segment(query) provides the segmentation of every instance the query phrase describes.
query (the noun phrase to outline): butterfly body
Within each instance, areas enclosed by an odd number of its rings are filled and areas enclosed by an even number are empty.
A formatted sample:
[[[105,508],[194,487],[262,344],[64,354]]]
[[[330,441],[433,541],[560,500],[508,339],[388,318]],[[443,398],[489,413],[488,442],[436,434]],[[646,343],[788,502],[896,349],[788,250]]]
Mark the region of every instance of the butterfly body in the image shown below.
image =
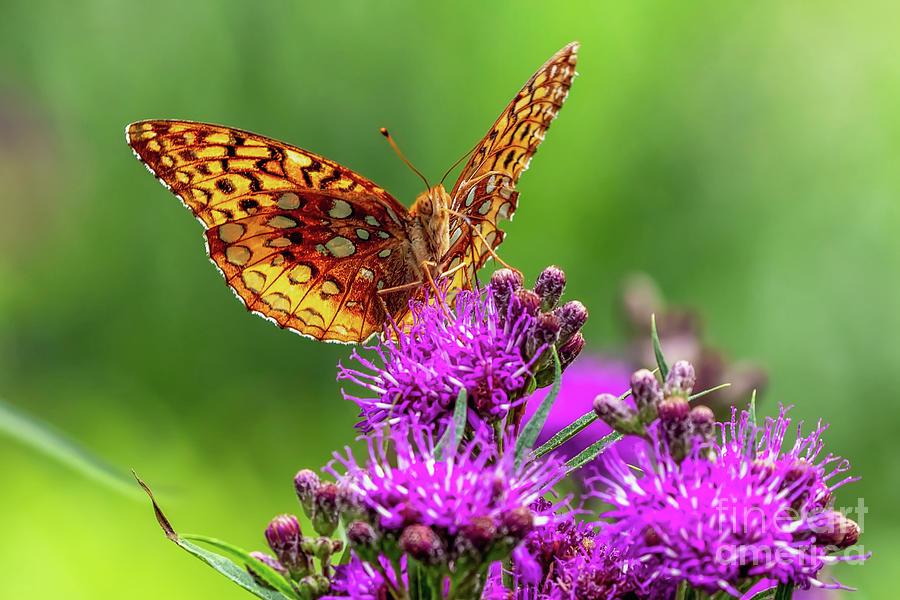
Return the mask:
[[[426,280],[453,271],[452,289],[471,287],[477,270],[488,260],[503,237],[497,221],[511,218],[517,204],[515,185],[565,98],[575,72],[576,42],[557,52],[526,84],[475,149],[450,193],[440,184],[421,193],[409,210],[376,184],[342,165],[313,153],[251,132],[211,124],[171,120],[154,120],[132,123],[125,129],[128,144],[147,168],[191,210],[204,226],[208,253],[228,284],[249,310],[300,334],[327,341],[359,343],[381,329],[389,317],[400,322],[408,313],[408,304]]]
[[[411,251],[409,267],[419,275],[418,282],[424,282],[424,269],[428,267],[432,278],[437,278],[443,271],[444,264],[450,244],[449,222],[450,222],[448,210],[452,200],[441,183],[418,196],[410,211],[410,220],[407,231]]]

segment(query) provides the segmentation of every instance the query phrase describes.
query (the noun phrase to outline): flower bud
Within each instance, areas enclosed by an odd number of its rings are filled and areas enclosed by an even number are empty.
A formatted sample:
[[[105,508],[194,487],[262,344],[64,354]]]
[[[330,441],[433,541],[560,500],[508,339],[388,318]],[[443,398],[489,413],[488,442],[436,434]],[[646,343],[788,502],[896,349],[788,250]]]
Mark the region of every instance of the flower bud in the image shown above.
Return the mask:
[[[556,307],[563,293],[566,282],[565,274],[562,269],[556,266],[549,266],[541,272],[536,281],[534,288],[535,293],[541,298],[541,310],[546,312]]]
[[[564,343],[570,339],[574,334],[580,330],[585,323],[588,317],[588,312],[585,306],[577,300],[573,300],[566,303],[554,310],[553,313],[559,318],[560,324],[560,340]]]
[[[331,554],[335,552],[335,542],[341,542],[338,540],[333,540],[330,538],[321,536],[317,538],[303,537],[301,545],[301,549],[305,554],[314,556],[324,562],[327,562]]]
[[[558,353],[563,371],[571,364],[584,348],[585,342],[583,335],[579,332],[578,332],[558,348]]]
[[[667,444],[671,456],[679,463],[686,457],[690,449],[691,433],[689,416],[690,412],[690,407],[686,398],[679,396],[670,396],[663,399],[659,406],[658,411],[660,423],[660,429]]]
[[[494,272],[490,281],[490,288],[498,314],[505,315],[509,307],[511,297],[514,292],[522,287],[523,279],[521,273],[511,269],[503,268]]]
[[[662,423],[669,423],[684,422],[688,419],[690,412],[690,406],[685,398],[678,396],[670,396],[663,399],[658,408],[659,418]]]
[[[338,491],[338,485],[332,482],[325,482],[320,484],[314,496],[313,503],[313,515],[311,521],[316,532],[323,536],[330,536],[335,530],[337,526],[339,518],[339,514],[337,505]]]
[[[267,565],[281,575],[287,578],[289,574],[287,570],[277,559],[266,553],[254,551],[248,554],[252,557]],[[269,589],[274,589],[273,587],[258,575],[249,564],[244,567],[258,585],[265,587]]]
[[[526,356],[535,356],[541,348],[547,349],[551,346],[555,345],[559,337],[560,325],[558,317],[549,313],[539,313],[525,343]]]
[[[379,538],[372,526],[363,521],[357,521],[350,524],[347,528],[346,534],[349,543],[354,552],[364,561],[371,562],[377,560]]]
[[[528,507],[522,506],[507,511],[501,515],[500,528],[501,534],[511,537],[518,541],[522,539],[530,533],[534,527],[534,516],[532,512]]]
[[[457,537],[457,542],[458,550],[461,554],[469,551],[473,551],[480,554],[487,550],[490,545],[494,542],[497,534],[497,527],[493,519],[489,516],[473,517],[469,523],[461,529]]]
[[[665,396],[679,396],[687,398],[690,394],[696,382],[696,376],[694,368],[688,361],[681,360],[676,362],[672,365],[665,382]]]
[[[621,432],[632,432],[636,421],[636,412],[627,404],[619,398],[611,394],[601,394],[596,397],[593,402],[593,410],[601,420],[614,429]]]
[[[816,537],[816,544],[822,546],[833,546],[843,550],[857,543],[860,532],[858,524],[837,511],[829,511],[821,514],[816,520],[813,527]]]
[[[522,313],[532,317],[536,316],[540,311],[540,299],[536,293],[529,289],[521,288],[513,293],[510,306],[510,319],[518,318]]]
[[[805,478],[812,468],[812,465],[807,461],[803,459],[797,459],[791,463],[790,467],[786,470],[783,477],[784,481],[783,487],[788,487],[794,483]]]
[[[658,412],[658,405],[662,399],[662,393],[656,376],[650,371],[646,369],[640,369],[632,374],[630,382],[630,386],[635,405],[638,412],[640,421],[645,424],[648,424],[656,419]]]
[[[299,582],[302,598],[308,598],[317,599],[327,594],[331,588],[331,583],[329,579],[321,574],[317,573],[302,578]]]
[[[356,486],[356,483],[347,477],[338,483],[337,510],[346,523],[362,519],[368,515],[368,510]]]
[[[302,534],[300,525],[296,517],[292,515],[284,514],[274,518],[266,529],[265,536],[270,547],[280,563],[295,577],[301,577],[309,573],[312,567],[308,558],[301,550]]]
[[[320,481],[318,475],[313,471],[309,469],[303,469],[296,474],[294,481],[295,489],[299,500],[307,517],[311,518],[313,511],[313,501],[315,493],[319,486]]]
[[[421,524],[414,524],[406,527],[401,534],[398,542],[401,549],[412,558],[427,565],[439,564],[445,557],[445,551],[443,542],[431,528]]]
[[[715,417],[713,411],[708,407],[704,405],[699,405],[690,410],[689,417],[694,433],[701,437],[702,441],[707,443],[713,441],[715,430]]]

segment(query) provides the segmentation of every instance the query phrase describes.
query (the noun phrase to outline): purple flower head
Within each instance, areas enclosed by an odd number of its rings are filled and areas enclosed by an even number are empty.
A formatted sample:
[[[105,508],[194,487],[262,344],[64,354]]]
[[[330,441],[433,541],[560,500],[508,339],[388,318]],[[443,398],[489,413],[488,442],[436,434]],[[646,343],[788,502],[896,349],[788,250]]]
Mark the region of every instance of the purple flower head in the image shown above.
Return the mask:
[[[328,595],[324,596],[320,600],[329,600],[341,598],[355,600],[381,600],[392,597],[391,591],[397,589],[405,589],[406,585],[405,560],[402,565],[399,582],[397,573],[389,561],[382,556],[374,563],[365,562],[354,554],[348,564],[335,566],[335,574],[331,581],[331,589]]]
[[[548,582],[544,598],[548,600],[606,600],[612,598],[625,598],[670,599],[675,597],[675,587],[668,581],[651,578],[646,565],[621,550],[616,540],[598,540],[584,551],[558,561],[553,576]]]
[[[617,539],[607,536],[604,529],[596,530],[596,525],[579,520],[572,511],[552,515],[548,523],[535,529],[514,553],[515,569],[513,576],[515,584],[512,591],[502,585],[502,571],[495,569],[487,584],[484,598],[494,600],[605,600],[609,598],[639,598],[668,599],[674,597],[674,587],[671,582],[651,578],[641,561],[621,550]]]
[[[654,578],[686,580],[693,586],[711,593],[720,589],[739,596],[738,586],[761,577],[802,587],[829,587],[816,579],[817,572],[828,563],[865,557],[846,557],[829,554],[841,544],[829,544],[836,538],[828,525],[850,521],[829,509],[833,491],[854,478],[840,476],[849,468],[848,462],[830,454],[822,457],[823,443],[821,437],[826,427],[819,423],[813,432],[804,437],[796,424],[797,440],[791,445],[785,444],[785,435],[792,423],[783,407],[777,418],[768,418],[763,426],[753,427],[747,412],[733,413],[731,423],[720,424],[719,439],[706,443],[695,442],[683,461],[673,456],[658,430],[651,429],[651,440],[637,456],[638,472],[613,450],[602,459],[606,471],[591,480],[595,496],[613,507],[602,516],[613,520],[609,531],[631,555],[650,567]]]
[[[565,474],[563,465],[554,460],[525,463],[516,469],[512,451],[500,456],[486,433],[479,432],[457,451],[439,459],[430,432],[421,426],[410,425],[395,428],[391,433],[381,430],[362,439],[368,444],[368,456],[364,463],[357,462],[349,448],[326,468],[341,484],[354,487],[366,513],[363,518],[387,540],[400,540],[401,547],[412,555],[427,555],[429,560],[451,563],[462,555],[492,556],[499,552],[505,556],[535,527],[543,524],[548,517],[528,508]]]
[[[380,358],[380,366],[354,350],[351,356],[363,369],[351,369],[339,363],[338,380],[347,379],[374,393],[374,397],[363,398],[344,393],[344,397],[360,405],[362,420],[357,426],[367,432],[383,422],[394,424],[416,416],[421,422],[440,423],[451,415],[458,395],[463,388],[467,393],[469,422],[475,429],[485,422],[494,423],[504,418],[511,408],[521,403],[520,393],[529,378],[530,361],[524,359],[521,349],[535,318],[523,313],[501,321],[491,291],[472,292],[463,290],[457,294],[452,308],[446,308],[446,290],[424,302],[411,301],[413,324],[400,333],[395,341],[382,339],[370,348]]]

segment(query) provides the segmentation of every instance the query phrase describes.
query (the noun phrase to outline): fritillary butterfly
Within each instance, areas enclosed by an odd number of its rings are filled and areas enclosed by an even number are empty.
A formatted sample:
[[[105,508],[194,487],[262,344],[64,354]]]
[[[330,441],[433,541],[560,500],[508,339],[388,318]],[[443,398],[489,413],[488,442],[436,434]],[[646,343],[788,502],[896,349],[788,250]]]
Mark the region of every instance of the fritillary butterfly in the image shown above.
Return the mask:
[[[441,183],[419,195],[409,210],[376,184],[349,169],[313,153],[253,133],[210,124],[170,120],[145,120],[127,125],[125,137],[137,156],[166,187],[176,194],[205,226],[208,255],[248,309],[284,327],[319,340],[354,343],[363,341],[382,328],[389,315],[399,323],[407,316],[409,299],[419,292],[426,277],[453,271],[451,289],[470,288],[476,273],[504,238],[497,220],[511,218],[518,203],[515,185],[565,99],[574,76],[578,44],[574,42],[561,49],[530,78],[475,149],[449,195]]]

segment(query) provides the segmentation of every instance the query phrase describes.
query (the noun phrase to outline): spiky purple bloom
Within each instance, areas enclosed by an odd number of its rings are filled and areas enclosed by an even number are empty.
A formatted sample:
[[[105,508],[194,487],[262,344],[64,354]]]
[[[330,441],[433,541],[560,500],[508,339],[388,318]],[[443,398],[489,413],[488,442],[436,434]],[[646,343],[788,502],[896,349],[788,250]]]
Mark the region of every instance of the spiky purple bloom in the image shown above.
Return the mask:
[[[530,362],[525,360],[521,349],[534,321],[533,317],[521,312],[513,319],[500,319],[491,291],[462,291],[457,294],[453,306],[445,310],[445,292],[427,302],[411,302],[413,324],[399,335],[396,341],[380,340],[370,348],[380,358],[380,366],[354,350],[351,356],[362,368],[354,370],[339,363],[338,380],[347,379],[374,393],[374,397],[364,398],[341,392],[360,406],[362,419],[357,427],[370,432],[376,425],[386,422],[393,424],[416,416],[420,422],[433,423],[443,422],[452,412],[460,391],[466,389],[469,407],[468,418],[473,427],[502,420],[511,408],[522,401],[516,394],[523,389],[529,376]]]
[[[654,577],[686,580],[693,586],[711,593],[720,589],[739,596],[738,587],[762,577],[804,588],[830,586],[816,579],[816,574],[826,564],[865,557],[847,557],[828,554],[835,549],[819,542],[830,521],[832,492],[855,478],[840,476],[850,468],[848,462],[830,454],[823,456],[822,432],[827,428],[820,423],[810,434],[803,436],[797,424],[797,441],[790,447],[783,442],[791,423],[783,407],[777,418],[768,418],[763,426],[753,427],[747,412],[733,413],[731,423],[720,424],[719,439],[708,443],[695,443],[683,461],[678,461],[657,438],[636,455],[640,474],[613,450],[604,456],[605,471],[591,480],[595,496],[613,506],[603,516],[612,520],[610,531],[631,556],[650,566]]]
[[[543,524],[547,517],[529,512],[529,506],[564,476],[564,466],[554,459],[531,462],[515,467],[513,451],[500,455],[488,435],[482,431],[456,451],[438,459],[431,433],[423,427],[413,425],[396,428],[388,434],[382,430],[363,438],[368,447],[368,455],[363,463],[357,462],[349,448],[326,468],[343,485],[352,487],[367,514],[364,518],[379,530],[398,534],[413,524],[430,527],[446,545],[445,550],[452,561],[454,553],[465,551],[471,541],[462,538],[484,531],[486,519],[494,525],[498,541],[512,536],[516,544],[529,532],[531,526]]]
[[[651,578],[642,562],[618,548],[618,541],[606,535],[604,530],[596,531],[597,525],[578,520],[572,512],[555,513],[547,524],[534,530],[515,553],[514,590],[503,587],[500,569],[495,569],[486,587],[484,598],[490,600],[603,600],[610,598],[640,598],[662,600],[674,597],[674,586],[671,582]]]
[[[377,563],[370,563],[362,560],[354,554],[348,564],[335,566],[335,574],[331,581],[331,589],[328,595],[324,596],[321,600],[343,599],[360,600],[381,600],[392,597],[391,591],[397,589],[406,589],[405,559],[401,569],[399,581],[397,573],[387,558],[379,557]]]
[[[559,561],[556,566],[554,576],[548,583],[544,598],[548,600],[605,600],[613,598],[639,598],[649,600],[668,600],[675,597],[675,586],[669,581],[650,577],[647,566],[618,548],[618,541],[605,539],[599,540],[588,550]]]

